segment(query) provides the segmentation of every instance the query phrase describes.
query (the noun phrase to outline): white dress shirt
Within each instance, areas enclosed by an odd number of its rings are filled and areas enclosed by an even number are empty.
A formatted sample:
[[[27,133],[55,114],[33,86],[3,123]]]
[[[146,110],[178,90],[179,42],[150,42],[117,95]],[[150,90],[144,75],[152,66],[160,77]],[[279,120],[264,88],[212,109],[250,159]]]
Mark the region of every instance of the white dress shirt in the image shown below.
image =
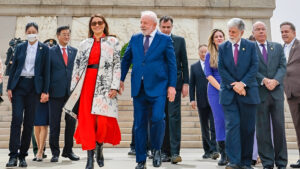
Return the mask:
[[[262,55],[263,53],[263,47],[261,46],[261,42],[260,44],[258,41],[256,41]],[[267,45],[267,41],[266,40],[263,44],[264,44],[267,54],[268,52]]]
[[[290,51],[293,45],[296,38],[295,38],[290,42],[292,43],[286,44],[284,46],[284,51],[287,62],[288,60]]]
[[[65,50],[68,57],[68,55],[67,46],[63,46],[59,44],[60,49],[63,56],[63,49],[61,48],[65,48]]]
[[[34,76],[34,71],[36,56],[38,48],[38,41],[37,41],[32,45],[28,42],[27,50],[24,66],[21,73],[21,76]]]
[[[205,72],[205,61],[202,61],[200,58],[201,69],[202,67],[203,72]]]
[[[235,46],[234,45],[236,44],[232,43],[232,48],[233,56],[234,58],[234,54]],[[238,46],[238,52],[240,49],[241,40],[239,40],[238,44],[237,42]]]
[[[157,29],[156,29],[150,34],[149,41],[149,48],[151,44],[157,31]],[[146,37],[145,35],[143,39],[143,45],[145,43]]]

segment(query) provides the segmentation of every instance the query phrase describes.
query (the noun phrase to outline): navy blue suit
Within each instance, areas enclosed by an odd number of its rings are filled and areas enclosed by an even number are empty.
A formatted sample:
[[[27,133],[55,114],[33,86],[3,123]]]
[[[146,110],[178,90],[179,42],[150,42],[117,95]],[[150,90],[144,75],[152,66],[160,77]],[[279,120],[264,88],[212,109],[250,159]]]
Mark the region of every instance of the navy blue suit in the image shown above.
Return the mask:
[[[225,116],[226,132],[226,152],[230,160],[230,163],[243,166],[250,166],[251,164],[253,147],[253,140],[255,128],[255,121],[256,105],[260,102],[256,77],[258,70],[258,57],[256,51],[255,44],[245,39],[241,39],[240,48],[239,48],[237,65],[234,64],[232,44],[228,41],[219,46],[219,60],[218,67],[221,78],[220,103],[223,107]],[[234,82],[242,82],[245,84],[246,96],[241,96],[234,91],[231,85]]]
[[[34,77],[25,77],[21,76],[22,69],[25,65],[25,60],[27,55],[27,51],[28,41],[20,44],[16,47],[13,63],[8,82],[7,89],[12,91],[12,116],[9,148],[11,157],[19,157],[23,158],[28,155],[27,152],[29,148],[30,144],[36,108],[37,103],[39,102],[40,94],[43,93],[48,93],[50,75],[49,66],[49,48],[45,45],[37,41],[38,44],[34,68]],[[21,134],[21,126],[23,122],[23,126],[22,137]],[[24,121],[23,118],[23,111],[24,113]]]
[[[152,109],[151,122],[151,129],[150,133],[151,141],[151,148],[155,150],[160,150],[163,141],[165,128],[165,120],[164,122],[165,115],[164,111],[167,92],[167,88],[171,86],[176,88],[177,70],[176,59],[172,42],[170,37],[159,32],[157,32],[146,54],[144,54],[143,40],[144,36],[140,33],[132,36],[121,63],[121,81],[124,81],[127,73],[131,64],[133,64],[131,76],[131,92],[134,102],[134,115],[136,159],[137,162],[141,162],[146,160],[146,149],[147,129],[149,109]]]
[[[49,143],[51,150],[53,156],[59,156],[60,152],[59,145],[60,123],[61,121],[62,109],[64,105],[70,94],[70,87],[72,72],[74,64],[74,60],[78,50],[70,46],[67,46],[67,50],[68,60],[67,65],[65,64],[61,50],[59,44],[49,49],[50,65],[50,79],[49,94],[50,98],[49,102],[50,108],[50,119],[49,117],[50,128]],[[65,140],[64,138],[65,143],[63,151],[63,154],[68,154],[72,152],[73,142],[73,137],[75,130],[76,120],[66,113],[65,118],[66,125],[65,126]]]

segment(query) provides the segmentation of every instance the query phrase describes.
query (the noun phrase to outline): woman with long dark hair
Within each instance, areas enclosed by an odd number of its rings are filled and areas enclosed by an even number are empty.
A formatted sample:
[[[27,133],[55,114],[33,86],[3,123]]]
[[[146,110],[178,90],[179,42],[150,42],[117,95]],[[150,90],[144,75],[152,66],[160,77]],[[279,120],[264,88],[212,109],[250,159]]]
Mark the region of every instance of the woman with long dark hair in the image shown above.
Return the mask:
[[[91,17],[89,23],[89,38],[81,42],[75,61],[72,75],[71,88],[72,93],[64,108],[66,112],[73,110],[75,103],[79,102],[78,115],[78,126],[74,135],[77,143],[82,145],[82,149],[87,151],[87,160],[86,169],[91,169],[94,167],[93,163],[94,151],[96,148],[96,160],[100,168],[104,166],[103,147],[103,143],[109,143],[113,145],[116,145],[120,143],[121,137],[119,126],[117,120],[118,114],[117,101],[116,97],[119,89],[120,81],[120,50],[118,41],[115,37],[110,35],[108,25],[103,15],[97,14]]]

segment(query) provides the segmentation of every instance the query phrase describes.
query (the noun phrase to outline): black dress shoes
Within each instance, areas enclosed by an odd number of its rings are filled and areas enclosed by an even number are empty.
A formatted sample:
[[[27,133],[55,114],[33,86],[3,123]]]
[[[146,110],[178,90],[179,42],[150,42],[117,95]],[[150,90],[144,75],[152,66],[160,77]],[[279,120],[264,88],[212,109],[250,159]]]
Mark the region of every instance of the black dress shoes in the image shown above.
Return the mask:
[[[6,167],[13,167],[17,166],[17,158],[13,157],[10,157],[8,163],[7,162]]]
[[[146,169],[146,162],[145,161],[143,162],[139,162],[135,168],[136,169]]]
[[[80,160],[80,157],[79,157],[72,152],[70,153],[64,153],[63,152],[62,157],[68,158],[73,161],[77,161]]]
[[[59,157],[57,156],[53,156],[50,161],[51,162],[58,162]]]
[[[161,159],[161,151],[159,150],[154,150],[153,159],[153,166],[156,167],[160,167],[162,162]]]
[[[204,159],[206,159],[211,158],[211,154],[210,153],[206,153],[201,157]]]
[[[286,167],[278,167],[278,169],[286,169]]]
[[[26,161],[24,157],[20,158],[19,159],[19,167],[27,167],[27,165]]]
[[[162,153],[161,156],[162,163],[163,162],[170,162],[171,160],[171,159],[166,153]]]
[[[293,168],[300,168],[300,160],[298,160],[295,164],[291,164],[290,167]]]
[[[135,149],[130,149],[130,152],[129,150],[128,155],[136,155],[136,153]]]

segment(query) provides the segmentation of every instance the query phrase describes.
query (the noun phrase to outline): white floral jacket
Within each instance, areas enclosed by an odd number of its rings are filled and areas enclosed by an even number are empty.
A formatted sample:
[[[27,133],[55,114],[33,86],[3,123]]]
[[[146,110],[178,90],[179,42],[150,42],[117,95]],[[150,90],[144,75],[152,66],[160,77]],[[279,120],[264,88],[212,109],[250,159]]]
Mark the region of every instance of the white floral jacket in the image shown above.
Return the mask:
[[[107,36],[101,39],[101,54],[96,83],[95,89],[92,106],[91,114],[95,114],[100,115],[117,118],[118,117],[118,113],[117,98],[110,99],[108,96],[109,91],[112,89],[119,90],[121,69],[120,68],[120,46],[118,41],[115,37]],[[74,66],[72,74],[71,87],[71,93],[75,88],[80,80],[84,80],[85,74],[91,49],[93,45],[94,39],[92,38],[88,38],[80,43],[79,49],[75,59]]]

